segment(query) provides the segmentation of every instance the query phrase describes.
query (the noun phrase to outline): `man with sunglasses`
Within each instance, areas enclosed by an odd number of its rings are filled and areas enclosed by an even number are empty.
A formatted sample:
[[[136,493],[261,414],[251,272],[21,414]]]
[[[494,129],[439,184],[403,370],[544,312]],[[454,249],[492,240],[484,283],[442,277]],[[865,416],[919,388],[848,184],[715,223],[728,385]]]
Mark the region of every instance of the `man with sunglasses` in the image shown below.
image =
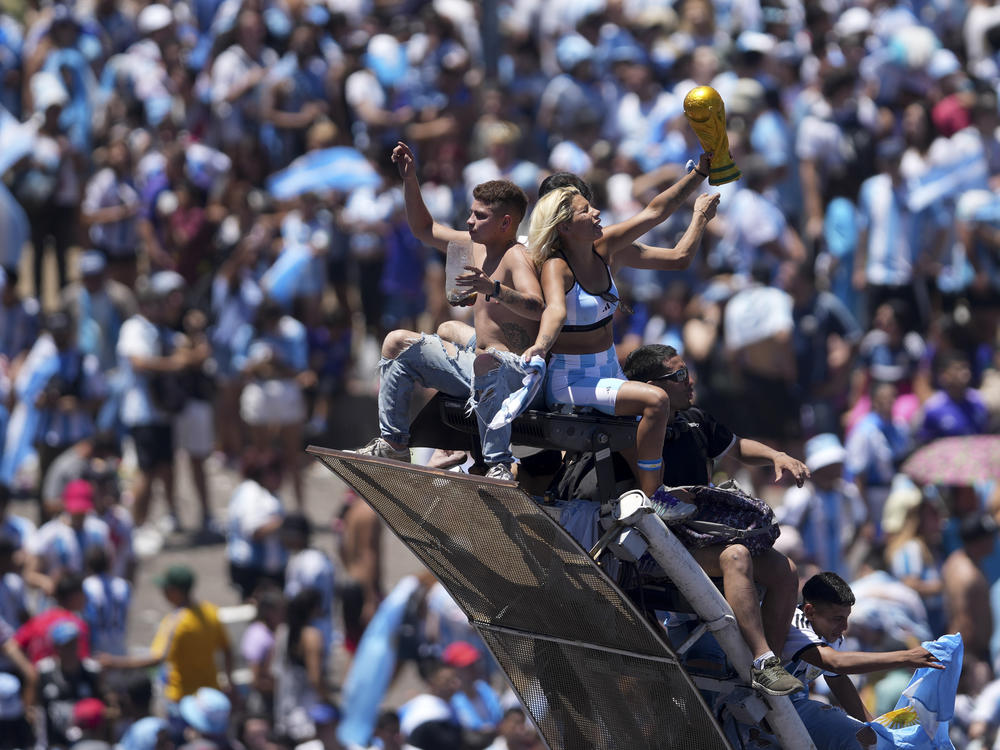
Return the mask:
[[[669,396],[671,411],[663,447],[664,484],[669,487],[711,484],[711,463],[727,454],[748,465],[772,464],[777,482],[787,472],[800,488],[810,473],[803,463],[760,442],[736,436],[709,414],[694,406],[695,382],[683,359],[673,347],[662,345],[646,345],[632,352],[622,368],[629,379],[648,383],[664,390]],[[737,543],[722,543],[689,551],[710,576],[722,577],[725,597],[732,608],[741,631],[754,656],[753,683],[756,688],[773,695],[785,695],[802,689],[802,684],[783,669],[779,658],[797,602],[798,580],[794,564],[772,547],[752,556],[745,545]],[[763,602],[759,604],[755,581],[767,587]]]

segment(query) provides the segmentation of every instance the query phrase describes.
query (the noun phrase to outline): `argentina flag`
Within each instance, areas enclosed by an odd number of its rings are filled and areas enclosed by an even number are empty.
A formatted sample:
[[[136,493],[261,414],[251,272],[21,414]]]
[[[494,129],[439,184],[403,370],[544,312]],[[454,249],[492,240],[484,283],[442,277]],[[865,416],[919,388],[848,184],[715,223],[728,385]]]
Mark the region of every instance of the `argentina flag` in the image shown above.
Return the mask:
[[[267,179],[267,188],[271,195],[280,200],[290,199],[305,193],[335,190],[346,192],[362,187],[374,187],[381,183],[381,179],[375,169],[359,151],[351,147],[339,146],[309,152],[295,160],[286,168]]]
[[[868,723],[879,738],[875,750],[955,750],[949,736],[949,722],[953,718],[955,698],[962,667],[964,649],[961,634],[950,634],[921,644],[946,666],[943,670],[926,667],[916,671],[893,710]]]
[[[23,157],[30,153],[34,146],[39,121],[30,120],[26,123],[22,123],[0,105],[0,177]]]

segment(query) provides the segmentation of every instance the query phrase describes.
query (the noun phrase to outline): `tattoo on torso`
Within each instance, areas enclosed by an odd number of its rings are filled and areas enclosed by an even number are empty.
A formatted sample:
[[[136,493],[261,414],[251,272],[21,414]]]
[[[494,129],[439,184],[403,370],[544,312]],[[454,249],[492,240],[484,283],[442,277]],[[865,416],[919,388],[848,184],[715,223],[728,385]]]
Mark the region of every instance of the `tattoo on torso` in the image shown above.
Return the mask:
[[[507,322],[500,322],[499,326],[504,336],[508,347],[511,351],[520,353],[526,350],[533,342],[533,338],[523,326],[515,322],[505,321]]]

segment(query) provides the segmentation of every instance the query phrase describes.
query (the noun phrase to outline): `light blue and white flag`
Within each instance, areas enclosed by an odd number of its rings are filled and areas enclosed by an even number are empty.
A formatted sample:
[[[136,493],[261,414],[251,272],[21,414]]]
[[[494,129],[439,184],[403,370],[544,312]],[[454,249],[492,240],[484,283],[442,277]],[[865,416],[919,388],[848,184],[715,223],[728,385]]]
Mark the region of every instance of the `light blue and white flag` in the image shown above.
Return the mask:
[[[33,150],[39,121],[31,120],[23,124],[0,105],[0,176],[21,159]]]
[[[374,731],[378,711],[392,678],[397,660],[397,643],[399,630],[405,617],[408,603],[421,585],[416,576],[405,576],[380,604],[363,634],[341,691],[341,705],[343,717],[337,728],[337,739],[348,747],[367,747]]]
[[[988,188],[988,166],[984,150],[977,138],[971,138],[963,131],[951,137],[948,150],[941,149],[944,155],[923,174],[908,183],[907,206],[912,212],[918,212],[936,203],[949,198],[955,199],[966,190]]]
[[[504,400],[488,426],[488,430],[497,430],[509,424],[531,404],[543,382],[546,369],[544,358],[536,355],[525,366],[526,373],[522,380],[522,387],[512,393]]]
[[[954,703],[962,667],[964,648],[961,634],[951,634],[921,644],[946,666],[943,670],[928,667],[917,669],[896,705],[895,710],[881,716],[868,724],[875,732],[878,738],[876,750],[955,750],[949,736],[949,723],[954,714]]]
[[[357,149],[342,146],[311,151],[296,159],[286,168],[270,176],[265,183],[271,195],[280,200],[289,199],[313,191],[337,190],[346,192],[361,187],[375,187],[381,183],[381,178],[371,164]]]

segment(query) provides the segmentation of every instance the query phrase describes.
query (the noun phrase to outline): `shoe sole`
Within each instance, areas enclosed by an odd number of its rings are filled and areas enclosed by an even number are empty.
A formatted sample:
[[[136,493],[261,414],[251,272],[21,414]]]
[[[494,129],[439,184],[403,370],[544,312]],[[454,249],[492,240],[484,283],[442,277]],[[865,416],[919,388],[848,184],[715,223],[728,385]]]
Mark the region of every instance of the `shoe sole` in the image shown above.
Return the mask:
[[[791,695],[804,689],[804,686],[791,689],[787,691],[777,691],[767,687],[760,683],[754,680],[751,684],[753,688],[772,696],[779,697]]]

